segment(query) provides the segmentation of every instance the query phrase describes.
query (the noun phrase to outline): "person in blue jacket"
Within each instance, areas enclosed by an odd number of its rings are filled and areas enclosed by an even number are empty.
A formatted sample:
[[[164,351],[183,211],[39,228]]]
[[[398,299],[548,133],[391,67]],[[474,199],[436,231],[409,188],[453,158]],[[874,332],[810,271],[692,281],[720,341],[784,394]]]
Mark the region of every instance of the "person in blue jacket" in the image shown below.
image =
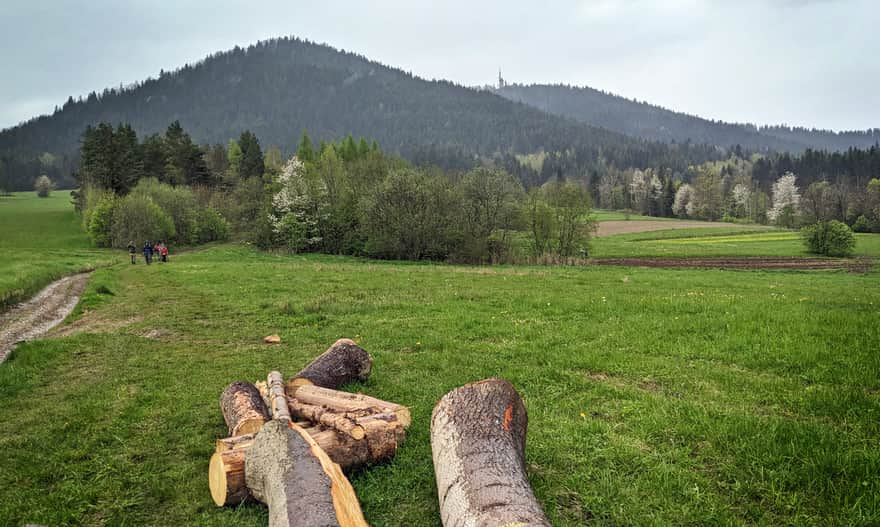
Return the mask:
[[[144,257],[147,265],[150,265],[152,260],[153,252],[152,244],[149,242],[145,242],[143,250]]]

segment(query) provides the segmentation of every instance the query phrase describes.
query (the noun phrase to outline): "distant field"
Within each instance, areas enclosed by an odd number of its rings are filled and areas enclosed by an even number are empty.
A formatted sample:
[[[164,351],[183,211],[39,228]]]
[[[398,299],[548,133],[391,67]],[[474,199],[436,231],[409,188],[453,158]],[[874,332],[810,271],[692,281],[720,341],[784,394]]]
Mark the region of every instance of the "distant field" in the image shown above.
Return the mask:
[[[595,219],[600,222],[607,221],[627,220],[640,221],[678,221],[674,218],[661,218],[649,216],[645,216],[634,213],[627,213],[622,211],[604,210],[594,210],[592,214]]]
[[[371,526],[440,526],[429,439],[430,413],[438,398],[452,388],[485,377],[500,376],[512,381],[525,398],[529,419],[526,459],[531,481],[554,526],[613,525],[877,525],[880,521],[880,356],[876,312],[880,302],[879,273],[670,270],[628,268],[480,267],[384,262],[325,256],[282,257],[228,245],[181,255],[165,266],[116,266],[96,272],[83,301],[88,308],[73,325],[81,334],[23,344],[0,369],[0,422],[14,424],[14,432],[0,435],[0,525],[266,526],[266,511],[257,505],[218,510],[210,500],[206,474],[214,440],[226,433],[216,400],[230,381],[261,378],[274,367],[290,375],[340,336],[356,338],[376,359],[370,382],[350,388],[412,406],[413,424],[395,461],[351,476]],[[261,337],[280,333],[283,344],[267,348]]]
[[[591,255],[596,258],[643,257],[741,257],[756,256],[779,257],[801,257],[814,256],[808,254],[798,232],[792,231],[775,231],[764,228],[745,225],[730,227],[674,229],[594,238]],[[855,256],[880,257],[880,234],[856,234]]]
[[[751,231],[762,228],[758,225],[740,225],[729,223],[683,220],[677,220],[668,219],[640,220],[605,220],[600,222],[597,229],[596,236],[601,237],[642,232],[676,229],[691,229],[695,228],[720,229]],[[762,227],[768,230],[771,227]]]
[[[87,235],[82,231],[70,200],[69,191],[55,191],[49,198],[38,198],[34,192],[16,193],[9,197],[0,197],[0,274],[0,310],[9,305],[27,298],[54,279],[84,269],[106,264],[118,260],[121,255],[116,251],[98,250],[90,247]]]

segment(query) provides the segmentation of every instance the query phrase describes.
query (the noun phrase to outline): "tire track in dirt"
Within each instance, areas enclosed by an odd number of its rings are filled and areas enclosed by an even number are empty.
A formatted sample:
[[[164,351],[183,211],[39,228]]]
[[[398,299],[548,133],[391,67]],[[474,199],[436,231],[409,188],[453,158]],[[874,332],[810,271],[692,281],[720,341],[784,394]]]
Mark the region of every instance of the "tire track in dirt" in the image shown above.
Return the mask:
[[[0,363],[4,362],[14,348],[18,343],[40,337],[66,318],[77,304],[85,288],[91,273],[81,273],[65,277],[50,284],[30,300],[16,305],[0,315]]]

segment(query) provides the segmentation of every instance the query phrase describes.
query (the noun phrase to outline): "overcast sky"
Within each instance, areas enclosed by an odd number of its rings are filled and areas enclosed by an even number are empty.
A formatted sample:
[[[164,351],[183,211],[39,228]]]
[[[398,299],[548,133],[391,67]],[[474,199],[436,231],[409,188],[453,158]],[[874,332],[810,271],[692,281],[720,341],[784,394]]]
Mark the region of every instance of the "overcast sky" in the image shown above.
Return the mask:
[[[812,126],[839,130],[880,127],[880,6],[877,0],[683,0],[441,1],[396,0],[322,1],[288,0],[274,2],[159,0],[0,0],[0,128],[9,126],[62,105],[66,98],[142,79],[205,57],[209,53],[277,36],[294,35],[355,52],[428,78],[446,78],[469,86],[495,83],[500,68],[507,82],[585,85],[701,116],[729,121]]]

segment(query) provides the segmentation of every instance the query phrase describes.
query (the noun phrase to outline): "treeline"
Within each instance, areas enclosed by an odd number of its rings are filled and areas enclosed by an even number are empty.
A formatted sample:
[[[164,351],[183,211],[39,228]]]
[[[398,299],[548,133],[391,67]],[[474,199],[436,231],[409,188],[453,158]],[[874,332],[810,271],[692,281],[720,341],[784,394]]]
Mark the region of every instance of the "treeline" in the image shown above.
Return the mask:
[[[162,135],[154,134],[140,141],[130,125],[113,126],[103,123],[83,133],[80,167],[76,175],[82,189],[73,193],[84,227],[96,245],[117,247],[157,240],[181,244],[193,244],[224,239],[230,234],[264,248],[294,253],[315,252],[413,260],[427,259],[477,263],[518,261],[586,256],[589,244],[591,199],[585,186],[559,177],[527,192],[519,179],[502,169],[482,167],[461,172],[415,167],[400,157],[384,153],[375,142],[349,136],[337,142],[319,141],[317,145],[303,132],[294,156],[286,160],[278,148],[263,150],[257,137],[248,130],[227,145],[197,146],[176,121]]]
[[[566,162],[563,177],[576,177],[593,167],[600,156],[620,167],[670,166],[677,170],[720,157],[715,146],[692,144],[667,145],[638,139],[552,115],[486,91],[475,90],[444,81],[428,81],[354,54],[296,39],[281,38],[212,55],[203,61],[131,86],[108,89],[79,98],[70,98],[51,115],[39,117],[0,133],[0,157],[6,156],[16,168],[5,171],[16,176],[8,187],[18,190],[30,189],[41,169],[37,160],[45,151],[54,153],[62,173],[75,168],[83,128],[102,122],[126,122],[140,137],[163,132],[168,123],[178,119],[198,144],[224,143],[246,129],[285,152],[295,151],[301,130],[308,129],[316,140],[335,140],[348,134],[375,138],[387,152],[402,156],[420,166],[438,166],[450,170],[466,170],[514,153],[565,152]],[[547,180],[541,175],[528,184],[540,184]]]
[[[783,155],[767,158],[756,156],[747,160],[734,155],[727,160],[706,163],[692,167],[683,173],[676,173],[671,170],[637,169],[618,170],[611,166],[595,172],[589,178],[589,190],[601,208],[633,210],[643,215],[688,218],[714,221],[771,223],[790,228],[812,223],[838,220],[861,232],[880,232],[880,168],[877,164],[879,151],[876,147],[866,151],[850,150],[844,153],[807,152],[798,159]]]

